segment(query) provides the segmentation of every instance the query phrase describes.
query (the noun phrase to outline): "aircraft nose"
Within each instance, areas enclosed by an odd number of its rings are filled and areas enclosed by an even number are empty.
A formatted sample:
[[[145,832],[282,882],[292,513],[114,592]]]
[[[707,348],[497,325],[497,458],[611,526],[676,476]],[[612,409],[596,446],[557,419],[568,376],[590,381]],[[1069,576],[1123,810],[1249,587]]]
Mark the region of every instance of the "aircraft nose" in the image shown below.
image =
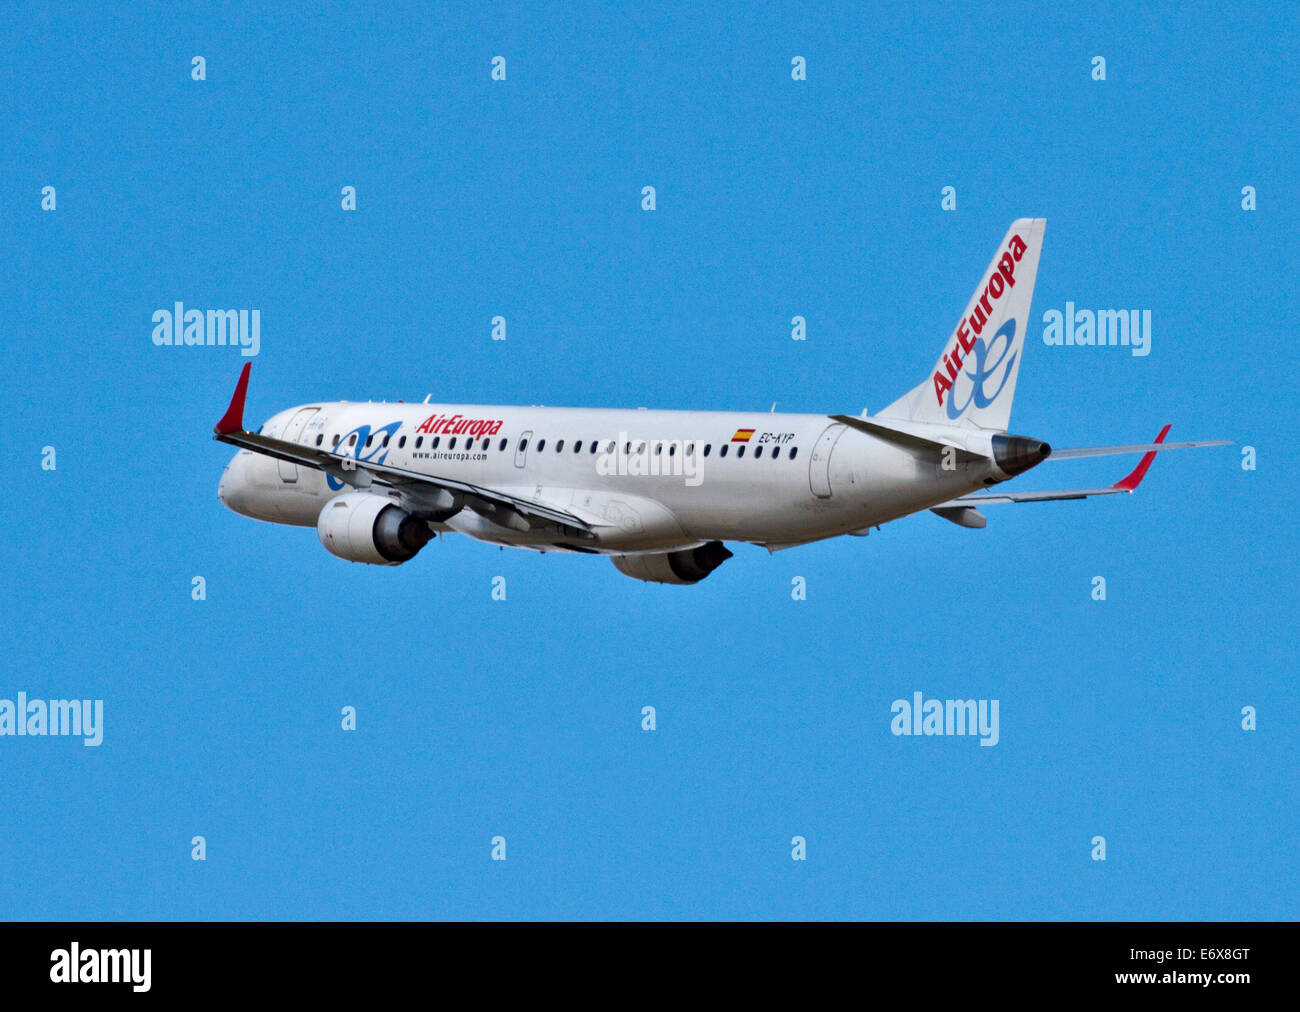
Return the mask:
[[[222,474],[219,484],[217,494],[220,501],[226,508],[238,513],[242,513],[247,491],[245,455],[239,452],[227,465]]]

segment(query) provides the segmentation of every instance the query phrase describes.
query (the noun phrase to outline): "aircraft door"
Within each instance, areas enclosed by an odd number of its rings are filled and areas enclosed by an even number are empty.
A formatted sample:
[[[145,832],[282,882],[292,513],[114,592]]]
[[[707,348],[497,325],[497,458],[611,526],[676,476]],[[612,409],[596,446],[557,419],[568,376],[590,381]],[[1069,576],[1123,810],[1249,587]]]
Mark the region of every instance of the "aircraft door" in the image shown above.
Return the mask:
[[[831,456],[836,443],[846,429],[843,423],[836,423],[827,427],[818,439],[810,455],[809,474],[810,488],[814,495],[823,500],[832,496],[829,469]]]
[[[525,465],[528,446],[532,439],[533,431],[529,430],[521,434],[518,441],[515,459],[515,466],[522,469]]]
[[[296,442],[310,418],[318,412],[318,408],[310,407],[298,411],[292,418],[279,438],[291,442]],[[298,481],[298,465],[284,460],[277,460],[279,474],[283,482],[292,483]]]

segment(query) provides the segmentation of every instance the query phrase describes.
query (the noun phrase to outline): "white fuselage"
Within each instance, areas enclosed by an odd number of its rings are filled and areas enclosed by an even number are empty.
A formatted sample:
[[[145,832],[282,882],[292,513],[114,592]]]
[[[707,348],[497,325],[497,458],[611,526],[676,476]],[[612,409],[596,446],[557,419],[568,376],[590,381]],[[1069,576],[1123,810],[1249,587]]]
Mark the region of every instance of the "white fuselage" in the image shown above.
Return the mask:
[[[937,459],[848,427],[825,415],[334,402],[298,406],[276,414],[259,431],[265,435],[434,477],[452,479],[540,500],[592,522],[597,538],[580,543],[559,525],[517,531],[466,508],[432,527],[496,543],[545,550],[578,550],[615,554],[674,550],[711,541],[746,541],[777,548],[855,532],[922,510],[1006,477],[988,459],[942,466]],[[241,449],[225,470],[218,493],[223,503],[240,514],[277,523],[312,526],[327,502],[351,489],[321,471]]]

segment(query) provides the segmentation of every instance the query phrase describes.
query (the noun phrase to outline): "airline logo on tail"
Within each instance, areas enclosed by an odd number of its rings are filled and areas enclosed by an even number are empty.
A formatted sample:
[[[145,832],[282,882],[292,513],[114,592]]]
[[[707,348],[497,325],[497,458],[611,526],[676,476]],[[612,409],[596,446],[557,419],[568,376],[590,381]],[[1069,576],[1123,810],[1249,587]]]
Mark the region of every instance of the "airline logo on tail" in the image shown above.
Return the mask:
[[[1016,322],[1013,316],[987,342],[979,336],[994,313],[994,304],[1015,285],[1015,269],[1028,247],[1017,232],[1011,238],[973,309],[959,324],[952,346],[941,358],[933,377],[934,390],[938,404],[943,407],[945,394],[949,394],[946,409],[949,418],[958,419],[973,402],[978,409],[989,406],[1001,392],[1011,374],[1017,355],[1010,350],[1014,344]],[[953,390],[964,365],[972,358],[975,370],[964,374],[972,381],[969,396],[959,405]],[[1002,379],[991,393],[987,390],[990,379],[998,374]]]
[[[1046,223],[1045,219],[1020,218],[1011,223],[966,304],[958,325],[943,343],[943,351],[925,380],[881,411],[880,416],[928,424],[951,425],[1006,431],[1019,374]]]
[[[1016,354],[1010,350],[1014,342],[1016,323],[1014,317],[1005,322],[987,345],[981,337],[973,342],[974,371],[965,373],[971,380],[970,396],[959,407],[957,393],[950,394],[946,407],[948,417],[955,420],[960,417],[972,403],[979,409],[986,408],[994,402],[1005,386],[1015,362]],[[1001,366],[1001,380],[992,393],[988,392],[986,384]],[[941,374],[935,373],[936,387]],[[939,399],[942,405],[943,399],[941,393]],[[999,339],[1004,341],[998,346]]]

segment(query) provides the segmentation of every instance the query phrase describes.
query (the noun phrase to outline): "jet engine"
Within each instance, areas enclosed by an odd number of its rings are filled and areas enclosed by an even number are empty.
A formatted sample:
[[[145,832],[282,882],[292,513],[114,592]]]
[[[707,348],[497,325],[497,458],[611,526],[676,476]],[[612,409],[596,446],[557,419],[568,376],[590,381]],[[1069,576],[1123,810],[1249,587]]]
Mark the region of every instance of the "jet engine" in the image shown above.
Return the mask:
[[[626,575],[643,581],[678,585],[698,583],[734,554],[719,541],[712,541],[696,548],[664,553],[612,556],[612,561],[616,568]]]
[[[369,493],[347,493],[330,500],[322,509],[317,522],[318,535],[323,546],[331,553],[348,561],[382,565],[397,565],[412,559],[433,535],[428,524],[414,517],[385,497]]]

